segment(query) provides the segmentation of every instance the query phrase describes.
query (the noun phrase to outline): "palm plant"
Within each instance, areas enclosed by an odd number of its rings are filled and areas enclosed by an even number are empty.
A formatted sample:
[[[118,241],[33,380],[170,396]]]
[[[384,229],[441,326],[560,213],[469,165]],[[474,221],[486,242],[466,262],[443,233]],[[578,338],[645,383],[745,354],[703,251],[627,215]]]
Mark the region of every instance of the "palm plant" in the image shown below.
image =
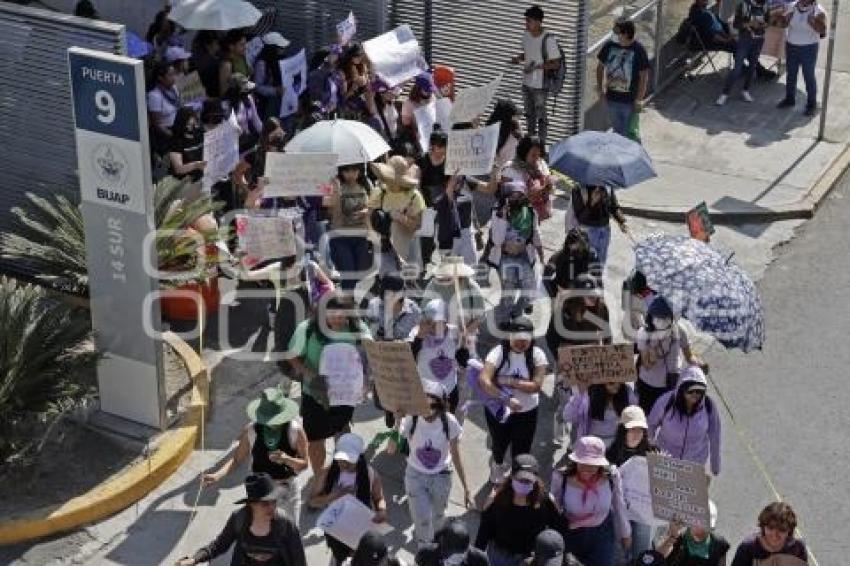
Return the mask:
[[[9,432],[10,426],[20,414],[43,411],[55,403],[78,397],[89,390],[85,377],[90,376],[99,356],[93,345],[90,319],[87,312],[69,307],[64,302],[52,300],[47,291],[40,287],[27,284],[23,285],[5,277],[0,277],[0,454],[9,449],[14,435]]]

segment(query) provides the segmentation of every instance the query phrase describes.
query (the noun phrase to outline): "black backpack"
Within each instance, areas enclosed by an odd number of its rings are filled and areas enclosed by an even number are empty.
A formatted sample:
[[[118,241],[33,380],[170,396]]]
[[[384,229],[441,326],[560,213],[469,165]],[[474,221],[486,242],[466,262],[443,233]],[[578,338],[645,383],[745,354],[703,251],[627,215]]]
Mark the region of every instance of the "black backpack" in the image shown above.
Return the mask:
[[[560,43],[552,32],[548,32],[544,34],[541,48],[544,61],[545,62],[553,58],[547,52],[547,41],[549,37],[555,37],[559,59],[559,65],[556,69],[544,70],[544,79],[543,88],[549,93],[556,96],[563,88],[566,76],[566,66],[565,53]]]

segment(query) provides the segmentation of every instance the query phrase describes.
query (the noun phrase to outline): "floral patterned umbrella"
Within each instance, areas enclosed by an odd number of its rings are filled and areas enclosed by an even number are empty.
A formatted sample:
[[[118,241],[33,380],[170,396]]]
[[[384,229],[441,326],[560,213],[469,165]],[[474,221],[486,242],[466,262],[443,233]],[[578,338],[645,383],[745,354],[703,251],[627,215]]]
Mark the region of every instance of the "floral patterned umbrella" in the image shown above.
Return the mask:
[[[697,329],[711,335],[727,348],[739,348],[746,352],[755,349],[761,349],[764,339],[763,310],[758,290],[752,280],[739,266],[732,264],[711,246],[687,236],[654,234],[637,244],[635,249],[636,269],[644,274],[650,287],[666,298],[677,312],[692,322]]]

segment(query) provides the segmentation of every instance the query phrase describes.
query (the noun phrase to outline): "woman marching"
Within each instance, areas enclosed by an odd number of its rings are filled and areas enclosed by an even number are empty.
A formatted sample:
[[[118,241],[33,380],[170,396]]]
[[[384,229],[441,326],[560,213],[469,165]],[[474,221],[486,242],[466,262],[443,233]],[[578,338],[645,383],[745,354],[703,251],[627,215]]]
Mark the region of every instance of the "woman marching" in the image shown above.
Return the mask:
[[[564,422],[572,423],[571,434],[573,440],[586,436],[594,436],[602,439],[607,448],[611,446],[615,439],[621,415],[627,406],[636,404],[637,398],[631,385],[626,383],[609,382],[602,384],[595,384],[588,386],[573,386],[570,399],[564,409]]]
[[[467,509],[474,507],[467,480],[459,445],[462,427],[453,414],[448,411],[448,400],[443,384],[426,380],[423,385],[429,404],[429,415],[424,417],[406,416],[401,420],[400,433],[407,441],[409,448],[404,483],[414,528],[414,537],[418,548],[423,548],[433,540],[436,528],[440,525],[445,515],[452,484],[453,471],[456,470],[464,491],[464,503]],[[397,449],[396,443],[391,440],[388,447],[388,453],[395,453]]]
[[[726,558],[730,545],[725,539],[714,532],[717,516],[717,509],[713,501],[709,501],[710,513],[710,530],[701,525],[684,528],[678,521],[671,521],[666,535],[660,542],[658,548],[659,552],[664,555],[668,566],[727,566]]]
[[[235,451],[216,472],[204,474],[202,480],[205,486],[210,486],[220,481],[251,454],[251,472],[268,474],[275,483],[281,497],[279,510],[297,526],[299,522],[300,499],[298,475],[307,468],[307,438],[297,416],[298,406],[278,388],[268,388],[263,391],[261,397],[249,403],[246,410],[251,423],[244,428],[238,439]]]

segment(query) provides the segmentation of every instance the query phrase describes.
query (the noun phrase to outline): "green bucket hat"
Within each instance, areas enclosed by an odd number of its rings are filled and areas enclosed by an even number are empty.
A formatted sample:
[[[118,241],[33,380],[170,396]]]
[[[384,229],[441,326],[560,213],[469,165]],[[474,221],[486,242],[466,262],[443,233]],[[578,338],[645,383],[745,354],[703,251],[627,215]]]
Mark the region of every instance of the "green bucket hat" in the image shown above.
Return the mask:
[[[286,396],[283,391],[278,388],[266,388],[259,398],[252,401],[246,406],[246,413],[251,421],[258,424],[268,426],[279,426],[291,421],[298,415],[298,408],[297,404]]]

